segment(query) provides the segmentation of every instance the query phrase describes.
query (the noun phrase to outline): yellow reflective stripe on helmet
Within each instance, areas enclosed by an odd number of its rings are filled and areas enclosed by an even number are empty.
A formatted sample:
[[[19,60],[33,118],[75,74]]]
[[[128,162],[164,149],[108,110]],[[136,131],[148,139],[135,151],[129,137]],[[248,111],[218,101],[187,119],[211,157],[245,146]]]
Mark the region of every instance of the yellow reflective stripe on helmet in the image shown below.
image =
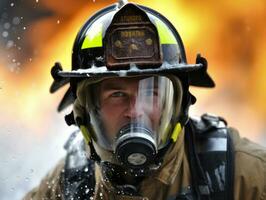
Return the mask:
[[[181,124],[179,123],[177,123],[172,134],[171,139],[175,142],[176,142],[179,135],[182,129]]]
[[[103,25],[101,24],[94,24],[96,25],[92,25],[88,30],[86,34],[86,36],[82,44],[81,49],[93,48],[94,47],[101,47],[103,46],[102,41],[102,33]]]
[[[156,26],[158,31],[160,42],[160,44],[177,44],[177,41],[173,34],[165,24],[160,20],[156,20]]]
[[[86,126],[82,125],[81,124],[80,129],[85,140],[87,144],[91,141],[90,136],[90,134]]]

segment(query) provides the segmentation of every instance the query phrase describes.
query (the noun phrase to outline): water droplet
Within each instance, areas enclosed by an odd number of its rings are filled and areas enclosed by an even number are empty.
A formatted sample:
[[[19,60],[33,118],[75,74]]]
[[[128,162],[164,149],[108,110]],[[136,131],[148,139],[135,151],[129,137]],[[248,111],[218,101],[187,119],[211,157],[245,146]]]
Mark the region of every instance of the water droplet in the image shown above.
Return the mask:
[[[24,25],[23,30],[26,30],[26,27]]]
[[[35,171],[32,169],[30,169],[30,173],[33,173]]]
[[[57,20],[57,24],[60,24],[60,20]]]
[[[16,61],[16,59],[12,59],[12,62],[15,63]]]
[[[5,24],[4,22],[4,27],[5,29],[9,29],[11,25],[9,24],[11,23],[6,22]]]
[[[14,5],[14,3],[11,3],[10,6],[13,7]]]
[[[15,17],[12,19],[12,23],[15,25],[17,25],[21,22],[20,21],[19,17]]]
[[[40,0],[36,0],[36,3],[40,2],[38,1]]]
[[[22,38],[18,37],[16,38],[19,40]]]
[[[84,172],[88,172],[88,168],[87,166],[84,170]]]
[[[12,40],[9,40],[6,45],[7,50],[8,49],[12,47],[13,47],[14,43]]]
[[[11,188],[12,193],[15,189],[16,188]]]
[[[7,31],[3,31],[2,34],[2,36],[6,38],[7,36],[8,38],[9,33]]]
[[[25,178],[25,181],[28,182],[29,182],[29,178]]]

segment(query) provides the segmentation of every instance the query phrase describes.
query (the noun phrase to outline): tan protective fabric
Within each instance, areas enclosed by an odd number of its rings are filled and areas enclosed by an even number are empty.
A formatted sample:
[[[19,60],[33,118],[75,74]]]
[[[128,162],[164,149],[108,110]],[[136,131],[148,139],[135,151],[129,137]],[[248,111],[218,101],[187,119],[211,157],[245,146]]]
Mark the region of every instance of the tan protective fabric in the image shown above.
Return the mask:
[[[141,197],[135,197],[123,195],[116,195],[101,179],[100,170],[96,167],[96,179],[97,183],[96,188],[95,199],[122,200],[142,200],[140,199],[149,200],[164,200],[173,198],[178,193],[189,190],[190,182],[190,175],[189,166],[183,140],[184,136],[183,132],[180,136],[179,140],[173,149],[169,152],[161,170],[153,176],[145,179],[141,185],[140,190]],[[231,136],[232,136],[235,149],[235,179],[234,194],[235,200],[266,200],[266,149],[246,139],[242,139],[234,129],[231,129]],[[23,200],[38,200],[45,199],[54,200],[63,199],[62,197],[60,185],[61,175],[61,171],[63,168],[63,162],[60,162],[53,172],[47,175],[38,188],[36,188],[27,195]],[[53,183],[50,187],[46,182]]]
[[[256,199],[261,200],[266,199],[266,148],[258,145],[252,142],[245,138],[241,140],[236,130],[230,129],[232,130],[232,134],[235,150],[235,182],[235,199],[251,200]]]

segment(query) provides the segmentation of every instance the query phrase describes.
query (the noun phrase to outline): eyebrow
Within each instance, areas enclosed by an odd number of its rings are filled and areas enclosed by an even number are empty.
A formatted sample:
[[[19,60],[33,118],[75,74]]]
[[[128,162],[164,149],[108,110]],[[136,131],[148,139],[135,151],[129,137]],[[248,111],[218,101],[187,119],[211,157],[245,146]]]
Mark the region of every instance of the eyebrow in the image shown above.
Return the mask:
[[[123,85],[115,83],[112,83],[112,82],[108,84],[101,84],[101,90],[105,91],[110,90],[119,90],[124,89]]]

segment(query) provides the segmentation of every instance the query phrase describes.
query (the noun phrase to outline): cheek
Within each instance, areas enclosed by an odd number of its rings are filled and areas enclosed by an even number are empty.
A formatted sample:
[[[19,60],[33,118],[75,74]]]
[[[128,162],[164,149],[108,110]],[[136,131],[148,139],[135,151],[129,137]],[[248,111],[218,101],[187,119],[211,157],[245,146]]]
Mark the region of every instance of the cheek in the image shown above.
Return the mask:
[[[111,103],[106,103],[102,104],[101,109],[100,107],[101,112],[103,115],[112,117],[113,116],[117,116],[121,115],[121,114],[126,108],[126,106],[124,102],[120,101],[119,102]]]
[[[157,124],[158,124],[161,117],[161,113],[162,113],[160,109],[155,108],[151,114],[150,112],[150,117],[153,122]]]
[[[102,106],[101,109],[101,116],[102,118],[105,122],[112,121],[117,118],[118,114],[118,112],[117,107],[111,106]]]
[[[162,105],[160,103],[156,102],[155,102],[151,105],[153,106],[149,106],[150,108],[151,109],[146,111],[148,112],[146,112],[148,117],[149,117],[153,125],[155,126],[159,125],[160,120],[162,112],[163,112],[162,109]],[[148,107],[147,105],[146,109]]]
[[[104,105],[101,107],[100,114],[101,112],[101,117],[106,129],[111,132],[116,131],[118,131],[115,129],[120,128],[117,126],[119,126],[122,120],[123,107],[122,109],[121,106],[117,106],[111,105],[113,106],[108,105]]]

